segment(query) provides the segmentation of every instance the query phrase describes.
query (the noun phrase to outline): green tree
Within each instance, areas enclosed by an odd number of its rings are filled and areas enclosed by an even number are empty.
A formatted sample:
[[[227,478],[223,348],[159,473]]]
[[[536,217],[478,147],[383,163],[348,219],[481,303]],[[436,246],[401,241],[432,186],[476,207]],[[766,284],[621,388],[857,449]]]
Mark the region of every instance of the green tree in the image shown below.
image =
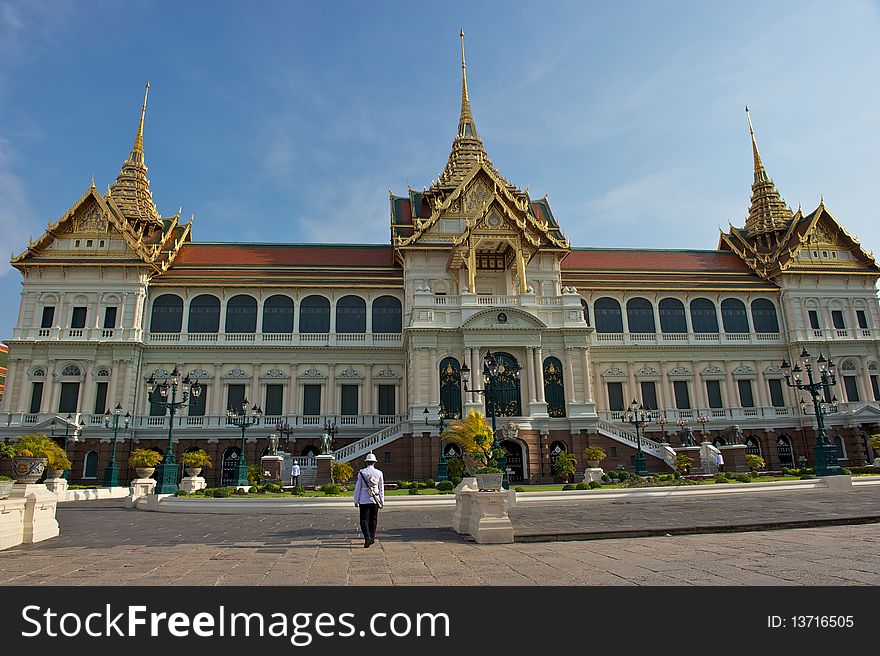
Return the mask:
[[[675,461],[675,465],[676,469],[683,472],[687,475],[689,473],[694,461],[691,457],[684,453],[677,453]]]
[[[764,468],[766,463],[762,457],[758,455],[754,454],[746,454],[745,459],[748,466],[750,470],[755,471]]]
[[[474,460],[474,466],[478,468],[497,469],[497,460],[503,453],[502,448],[493,448],[494,440],[491,429],[483,415],[478,412],[472,411],[464,419],[451,422],[448,428],[442,434],[443,439],[449,442],[457,444],[461,447],[464,453],[470,455]]]
[[[566,451],[562,451],[556,458],[553,466],[554,474],[567,482],[576,473],[577,461],[574,455]]]
[[[354,472],[350,463],[346,462],[333,462],[331,469],[331,477],[333,482],[340,484],[346,483],[353,476]]]

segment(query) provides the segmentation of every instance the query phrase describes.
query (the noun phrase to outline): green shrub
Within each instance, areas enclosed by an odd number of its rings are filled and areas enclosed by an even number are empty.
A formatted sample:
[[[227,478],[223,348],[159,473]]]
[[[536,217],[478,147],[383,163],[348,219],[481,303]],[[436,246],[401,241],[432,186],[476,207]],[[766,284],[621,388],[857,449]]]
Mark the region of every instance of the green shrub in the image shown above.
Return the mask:
[[[800,479],[803,480],[811,479],[815,478],[815,476],[811,474],[805,474],[807,473],[800,475]]]
[[[298,496],[305,496],[306,492],[305,487],[300,485],[297,485],[293,487],[291,491],[293,495]]]
[[[398,488],[401,489],[409,489],[412,485],[412,483],[407,481],[399,481],[398,484]]]
[[[612,480],[616,480],[619,478],[619,474],[620,472],[616,470],[610,470],[606,475]]]
[[[213,498],[228,498],[230,495],[230,489],[225,487],[220,487],[222,488],[217,488],[213,489],[212,494]]]
[[[328,496],[332,496],[339,495],[341,491],[340,486],[334,483],[329,483],[321,486],[320,491]]]
[[[620,481],[626,481],[629,477],[630,479],[630,473],[624,470],[620,470],[622,471],[618,471],[618,477]]]
[[[747,465],[750,469],[754,471],[765,467],[765,463],[764,459],[760,456],[755,454],[746,454],[745,457]]]
[[[139,448],[133,451],[129,457],[129,466],[132,468],[147,468],[154,467],[162,461],[163,456],[157,452],[150,449]]]
[[[343,484],[350,480],[355,473],[351,464],[347,462],[334,462],[331,467],[331,476],[333,481],[339,484]]]
[[[457,457],[447,458],[447,475],[451,481],[456,478],[460,478],[463,476],[465,469],[464,463],[462,459]]]
[[[752,482],[752,478],[749,474],[741,473],[735,476],[735,481],[742,483],[748,483]]]
[[[574,455],[568,452],[564,451],[559,453],[553,465],[553,473],[567,482],[576,473],[577,461]]]
[[[449,491],[453,490],[454,486],[451,481],[446,480],[438,482],[436,486],[439,491]]]
[[[526,491],[524,487],[517,487],[513,489],[516,492],[524,492]]]
[[[425,487],[428,488],[433,488],[436,486],[436,482],[432,479],[428,479],[425,483]]]
[[[278,483],[271,483],[267,485],[267,490],[268,492],[277,493],[282,491],[282,485]]]
[[[576,489],[576,486],[571,484],[564,484],[562,488],[563,491],[567,491]]]
[[[601,488],[602,486],[600,482],[596,481],[590,481],[588,485],[590,489],[594,489]]]
[[[454,487],[458,486],[462,481],[462,478],[459,476],[450,476],[450,479]]]
[[[606,473],[607,474],[602,474],[601,479],[601,480],[605,482],[609,482],[611,481],[611,477]]]
[[[420,493],[418,487],[413,487],[409,488],[408,493],[410,495],[417,495]]]
[[[787,467],[782,467],[780,471],[782,475],[786,476],[791,475],[796,475],[798,474],[798,470],[789,468]]]
[[[841,467],[841,470],[842,474],[846,475],[850,475],[853,473],[852,472],[849,468],[843,467]]]
[[[715,481],[713,481],[717,484],[729,483],[730,482],[727,477],[723,474],[720,474],[715,477]]]
[[[190,491],[180,489],[175,492],[174,496],[179,497],[183,497],[190,496]]]
[[[676,480],[681,478],[681,474],[680,472],[676,470],[676,471],[672,473],[672,477]]]
[[[581,481],[574,486],[578,490],[582,490],[589,489],[589,487],[587,483],[583,481]]]
[[[186,468],[212,468],[212,462],[208,454],[203,449],[199,449],[194,451],[186,452],[182,454],[180,462]]]
[[[853,467],[849,468],[852,473],[857,474],[876,474],[880,473],[880,459],[877,460],[875,465],[870,465]]]
[[[264,479],[263,474],[262,468],[258,465],[250,465],[247,469],[247,474],[248,484],[252,486],[262,483]]]

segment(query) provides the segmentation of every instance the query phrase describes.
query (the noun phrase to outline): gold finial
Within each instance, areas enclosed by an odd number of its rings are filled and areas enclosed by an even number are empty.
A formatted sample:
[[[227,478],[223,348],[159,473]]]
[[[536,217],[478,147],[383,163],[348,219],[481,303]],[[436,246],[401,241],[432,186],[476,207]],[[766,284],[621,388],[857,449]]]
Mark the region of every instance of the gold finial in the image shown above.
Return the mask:
[[[91,189],[95,189],[96,187],[95,183],[94,174],[92,174],[91,177],[91,182],[90,187]]]
[[[745,109],[749,126],[749,130],[753,149],[754,167],[755,179],[758,180],[759,172],[766,177],[756,141],[756,139],[751,120],[748,106],[746,104]]]
[[[145,114],[147,106],[147,99],[150,86],[150,82],[148,80],[146,84],[144,98],[140,120],[136,136],[134,150],[138,150],[142,151],[143,147],[143,135],[145,118]]]
[[[467,84],[464,39],[463,28],[460,32],[461,47],[462,85],[461,113],[460,117],[458,135],[460,137],[476,137],[476,131],[474,122],[470,108]]]

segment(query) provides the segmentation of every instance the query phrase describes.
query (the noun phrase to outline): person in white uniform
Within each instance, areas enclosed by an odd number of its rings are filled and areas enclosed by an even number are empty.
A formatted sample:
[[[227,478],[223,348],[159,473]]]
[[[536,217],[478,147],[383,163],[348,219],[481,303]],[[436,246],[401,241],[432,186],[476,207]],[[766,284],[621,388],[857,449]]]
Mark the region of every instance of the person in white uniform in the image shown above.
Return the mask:
[[[364,459],[365,467],[358,472],[354,493],[354,503],[360,512],[360,525],[364,538],[364,548],[371,546],[375,541],[379,510],[384,504],[384,474],[373,465],[378,461],[376,457],[371,451]]]
[[[299,484],[299,478],[301,474],[301,469],[297,461],[295,459],[292,465],[290,477],[291,477],[291,485],[296,486]]]

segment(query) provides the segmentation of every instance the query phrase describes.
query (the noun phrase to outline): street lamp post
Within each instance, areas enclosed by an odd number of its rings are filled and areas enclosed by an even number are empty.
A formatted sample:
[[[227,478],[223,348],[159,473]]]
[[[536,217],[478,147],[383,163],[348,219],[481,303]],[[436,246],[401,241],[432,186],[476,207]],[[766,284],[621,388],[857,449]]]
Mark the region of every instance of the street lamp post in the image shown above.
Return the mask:
[[[248,486],[247,463],[245,455],[245,434],[247,429],[258,424],[262,416],[263,412],[258,406],[253,406],[250,410],[250,415],[248,412],[250,405],[247,399],[244,399],[240,408],[236,409],[230,406],[227,411],[227,422],[241,428],[241,437],[240,454],[236,477],[236,486]]]
[[[664,414],[660,414],[655,422],[660,426],[661,434],[661,442],[667,442],[667,438],[665,430],[665,425],[668,421]]]
[[[440,451],[438,459],[437,472],[437,482],[448,480],[448,463],[444,451],[444,444],[442,434],[445,428],[445,423],[447,419],[458,419],[458,413],[446,410],[441,404],[438,411],[438,435],[440,442]],[[428,420],[429,410],[426,408],[422,411],[425,416],[425,425],[432,425]]]
[[[280,436],[280,445],[286,447],[290,445],[291,441],[291,436],[294,430],[292,426],[285,422],[278,422],[275,428],[275,432]],[[293,438],[293,442],[295,443],[295,438]]]
[[[63,449],[67,454],[69,437],[73,437],[75,442],[82,429],[85,427],[85,423],[82,419],[77,426],[73,417],[72,413],[69,412],[64,423],[65,429],[63,437]],[[54,439],[56,435],[56,418],[53,418],[51,424],[51,434]],[[61,478],[69,479],[69,470],[65,469]],[[75,427],[71,434],[71,426]],[[57,435],[59,439],[63,436]]]
[[[469,389],[468,385],[470,373],[470,368],[465,364],[460,371],[465,393],[478,393],[483,395],[489,408],[492,423],[493,441],[493,450],[501,447],[497,438],[496,419],[496,406],[501,383],[500,379],[508,373],[508,367],[496,357],[500,355],[489,352],[483,357],[483,365],[484,389]],[[502,455],[497,458],[498,467],[502,470],[503,477],[502,487],[509,490],[509,480],[507,472],[507,459],[502,449]],[[518,380],[522,369],[517,363],[510,368],[509,374]]]
[[[650,414],[634,399],[629,406],[624,412],[623,417],[625,421],[631,424],[635,427],[637,439],[637,453],[635,457],[635,473],[640,476],[644,476],[648,475],[645,456],[641,446],[641,439],[640,434],[641,426],[650,421]]]
[[[202,391],[202,387],[197,380],[191,382],[188,375],[180,381],[180,373],[176,366],[168,378],[158,381],[151,375],[147,382],[148,397],[151,403],[167,410],[169,414],[169,425],[166,449],[163,460],[158,465],[156,475],[157,482],[156,494],[173,494],[178,490],[177,479],[178,468],[173,451],[173,432],[174,416],[180,409],[194,406]],[[181,400],[176,398],[179,385],[181,389]]]
[[[701,429],[701,433],[704,437],[704,441],[706,441],[706,437],[707,433],[706,429],[706,425],[709,421],[709,418],[706,416],[701,414],[695,419],[700,423]]]
[[[118,480],[118,465],[116,461],[117,436],[121,418],[123,425],[123,430],[128,429],[131,418],[130,412],[126,412],[124,416],[122,414],[122,408],[120,404],[117,404],[112,413],[108,409],[104,415],[104,427],[113,429],[113,440],[110,458],[104,472],[103,487],[116,487],[119,485]]]
[[[836,384],[835,366],[834,362],[820,354],[815,363],[819,373],[818,381],[814,375],[814,365],[810,354],[804,347],[800,355],[800,364],[796,363],[793,368],[784,358],[781,364],[787,386],[808,392],[811,397],[817,425],[817,433],[816,444],[814,448],[815,472],[817,476],[841,475],[843,473],[837,461],[836,447],[830,443],[825,430],[824,415],[836,408],[836,397],[828,405],[820,398],[820,393],[830,393],[830,388]],[[806,412],[807,403],[803,401],[802,408]],[[805,370],[807,379],[802,379]]]

